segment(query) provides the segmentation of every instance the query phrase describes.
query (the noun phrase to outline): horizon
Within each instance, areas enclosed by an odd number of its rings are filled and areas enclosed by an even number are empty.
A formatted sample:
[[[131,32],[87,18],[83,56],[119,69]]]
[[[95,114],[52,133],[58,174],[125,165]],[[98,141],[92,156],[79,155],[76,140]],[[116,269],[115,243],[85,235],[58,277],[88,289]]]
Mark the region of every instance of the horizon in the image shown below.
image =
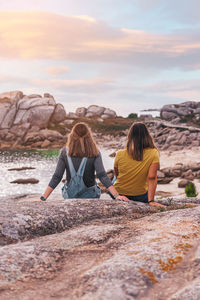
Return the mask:
[[[33,1],[13,0],[12,3],[2,0],[0,14],[1,19],[0,24],[1,47],[0,52],[0,93],[16,90],[21,90],[25,94],[43,94],[47,92],[53,95],[57,103],[62,103],[67,111],[75,111],[76,107],[95,105],[108,107],[116,111],[117,115],[126,116],[130,113],[139,112],[146,109],[160,108],[166,104],[175,104],[187,101],[200,101],[200,63],[200,45],[199,41],[200,23],[198,12],[200,8],[200,2],[193,0],[189,2],[185,0],[166,1],[162,0],[88,0],[84,1],[54,0]]]

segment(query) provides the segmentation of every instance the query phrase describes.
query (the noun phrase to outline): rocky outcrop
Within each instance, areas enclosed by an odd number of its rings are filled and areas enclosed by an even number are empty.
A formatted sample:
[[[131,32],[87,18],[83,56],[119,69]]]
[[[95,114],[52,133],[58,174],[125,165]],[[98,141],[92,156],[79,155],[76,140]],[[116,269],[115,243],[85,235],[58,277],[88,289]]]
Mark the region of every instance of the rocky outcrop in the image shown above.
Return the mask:
[[[9,183],[24,184],[36,184],[40,181],[38,179],[32,178],[26,178],[22,179],[24,178],[21,178],[17,179]]]
[[[43,97],[39,95],[32,95],[26,96],[20,90],[11,92],[0,94],[0,132],[1,148],[11,148],[9,147],[17,148],[30,145],[32,143],[38,142],[38,148],[47,139],[51,141],[55,140],[59,141],[63,140],[63,136],[57,132],[52,130],[48,130],[47,127],[58,124],[66,119],[66,113],[63,105],[56,103],[52,95],[45,93]]]
[[[169,122],[159,121],[152,121],[148,123],[147,124],[151,133],[154,138],[155,142],[157,146],[160,150],[170,150],[172,151],[181,150],[184,148],[200,147],[200,128],[196,127],[176,125],[170,124]]]
[[[200,162],[195,163],[197,164],[193,164],[185,165],[181,163],[176,164],[173,168],[164,168],[159,171],[158,172],[158,182],[159,184],[163,184],[171,182],[174,178],[180,178],[184,179],[179,183],[178,187],[184,187],[191,181],[195,179],[199,179],[200,177]]]
[[[0,293],[1,299],[61,299],[80,300],[105,299],[110,300],[117,299],[146,299],[153,300],[164,299],[198,299],[200,295],[198,273],[199,273],[200,207],[193,204],[189,204],[187,199],[169,201],[163,200],[168,205],[167,211],[162,212],[148,205],[133,202],[127,203],[118,201],[89,199],[64,201],[30,202],[25,199],[15,200],[7,199],[0,203],[0,229],[1,235],[0,260]],[[199,199],[193,199],[193,203],[199,203]],[[194,294],[196,298],[190,296]]]
[[[98,118],[102,120],[104,119],[111,118],[115,118],[117,115],[115,111],[108,108],[103,107],[96,105],[92,105],[87,108],[83,107],[81,107],[77,108],[75,113],[69,113],[68,117],[75,117],[73,118],[84,117],[89,118],[96,117],[100,117]]]
[[[165,120],[170,121],[168,120],[175,122],[173,123],[178,123],[182,121],[185,121],[193,119],[193,121],[200,125],[200,102],[190,101],[185,102],[180,104],[175,104],[167,105],[163,106],[160,112],[160,117]]]

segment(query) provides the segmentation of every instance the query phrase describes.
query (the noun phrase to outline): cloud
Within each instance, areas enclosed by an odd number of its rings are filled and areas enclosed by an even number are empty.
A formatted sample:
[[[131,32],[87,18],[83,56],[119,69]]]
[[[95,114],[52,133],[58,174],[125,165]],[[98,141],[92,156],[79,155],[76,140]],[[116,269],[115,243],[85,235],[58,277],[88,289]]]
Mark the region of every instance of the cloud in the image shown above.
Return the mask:
[[[110,80],[98,78],[91,78],[93,79],[81,80],[61,80],[55,79],[51,80],[35,79],[29,82],[35,86],[41,87],[50,86],[52,90],[53,89],[58,91],[62,91],[68,93],[74,93],[78,95],[78,94],[83,93],[88,95],[92,93],[93,94],[103,94],[106,92],[113,91],[111,90],[115,89],[114,82]]]
[[[48,67],[43,70],[46,73],[50,75],[56,75],[54,76],[60,75],[64,73],[69,72],[70,68],[67,66],[55,66],[51,67]]]
[[[21,12],[0,12],[0,42],[1,46],[0,51],[0,58],[42,59],[65,60],[76,62],[100,62],[120,64],[132,64],[134,68],[144,68],[162,69],[179,68],[187,70],[199,68],[200,52],[199,32],[181,31],[177,33],[167,34],[155,34],[145,31],[122,28],[113,28],[104,22],[85,16],[72,17],[46,12]]]

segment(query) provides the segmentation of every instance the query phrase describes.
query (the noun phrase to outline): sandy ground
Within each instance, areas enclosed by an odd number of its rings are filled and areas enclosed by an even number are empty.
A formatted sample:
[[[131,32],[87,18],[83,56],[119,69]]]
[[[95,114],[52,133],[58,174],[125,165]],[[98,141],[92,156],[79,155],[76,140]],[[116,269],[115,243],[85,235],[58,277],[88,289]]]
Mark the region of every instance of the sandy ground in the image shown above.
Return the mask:
[[[200,147],[196,147],[194,148],[185,150],[175,151],[164,151],[160,152],[160,167],[161,169],[167,167],[173,167],[178,163],[189,164],[197,162],[200,162]],[[158,185],[157,189],[157,193],[162,191],[163,192],[170,195],[179,196],[185,195],[185,193],[184,188],[178,188],[178,183],[180,180],[180,178],[175,178],[173,181],[168,184],[163,184]],[[198,194],[199,198],[200,196],[200,180],[196,179],[195,178],[194,182],[196,186]]]

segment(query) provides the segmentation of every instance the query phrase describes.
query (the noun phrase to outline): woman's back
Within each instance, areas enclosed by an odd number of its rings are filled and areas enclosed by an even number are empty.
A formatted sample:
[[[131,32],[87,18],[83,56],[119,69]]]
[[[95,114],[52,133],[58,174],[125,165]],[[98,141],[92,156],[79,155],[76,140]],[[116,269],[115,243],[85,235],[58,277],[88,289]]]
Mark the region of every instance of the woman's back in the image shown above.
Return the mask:
[[[114,167],[118,169],[118,174],[117,179],[114,185],[118,192],[122,194],[133,196],[144,194],[147,192],[148,188],[147,178],[149,169],[152,163],[159,163],[159,151],[155,148],[145,148],[143,151],[143,161],[138,161],[132,158],[128,153],[127,149],[119,150],[115,158]]]

